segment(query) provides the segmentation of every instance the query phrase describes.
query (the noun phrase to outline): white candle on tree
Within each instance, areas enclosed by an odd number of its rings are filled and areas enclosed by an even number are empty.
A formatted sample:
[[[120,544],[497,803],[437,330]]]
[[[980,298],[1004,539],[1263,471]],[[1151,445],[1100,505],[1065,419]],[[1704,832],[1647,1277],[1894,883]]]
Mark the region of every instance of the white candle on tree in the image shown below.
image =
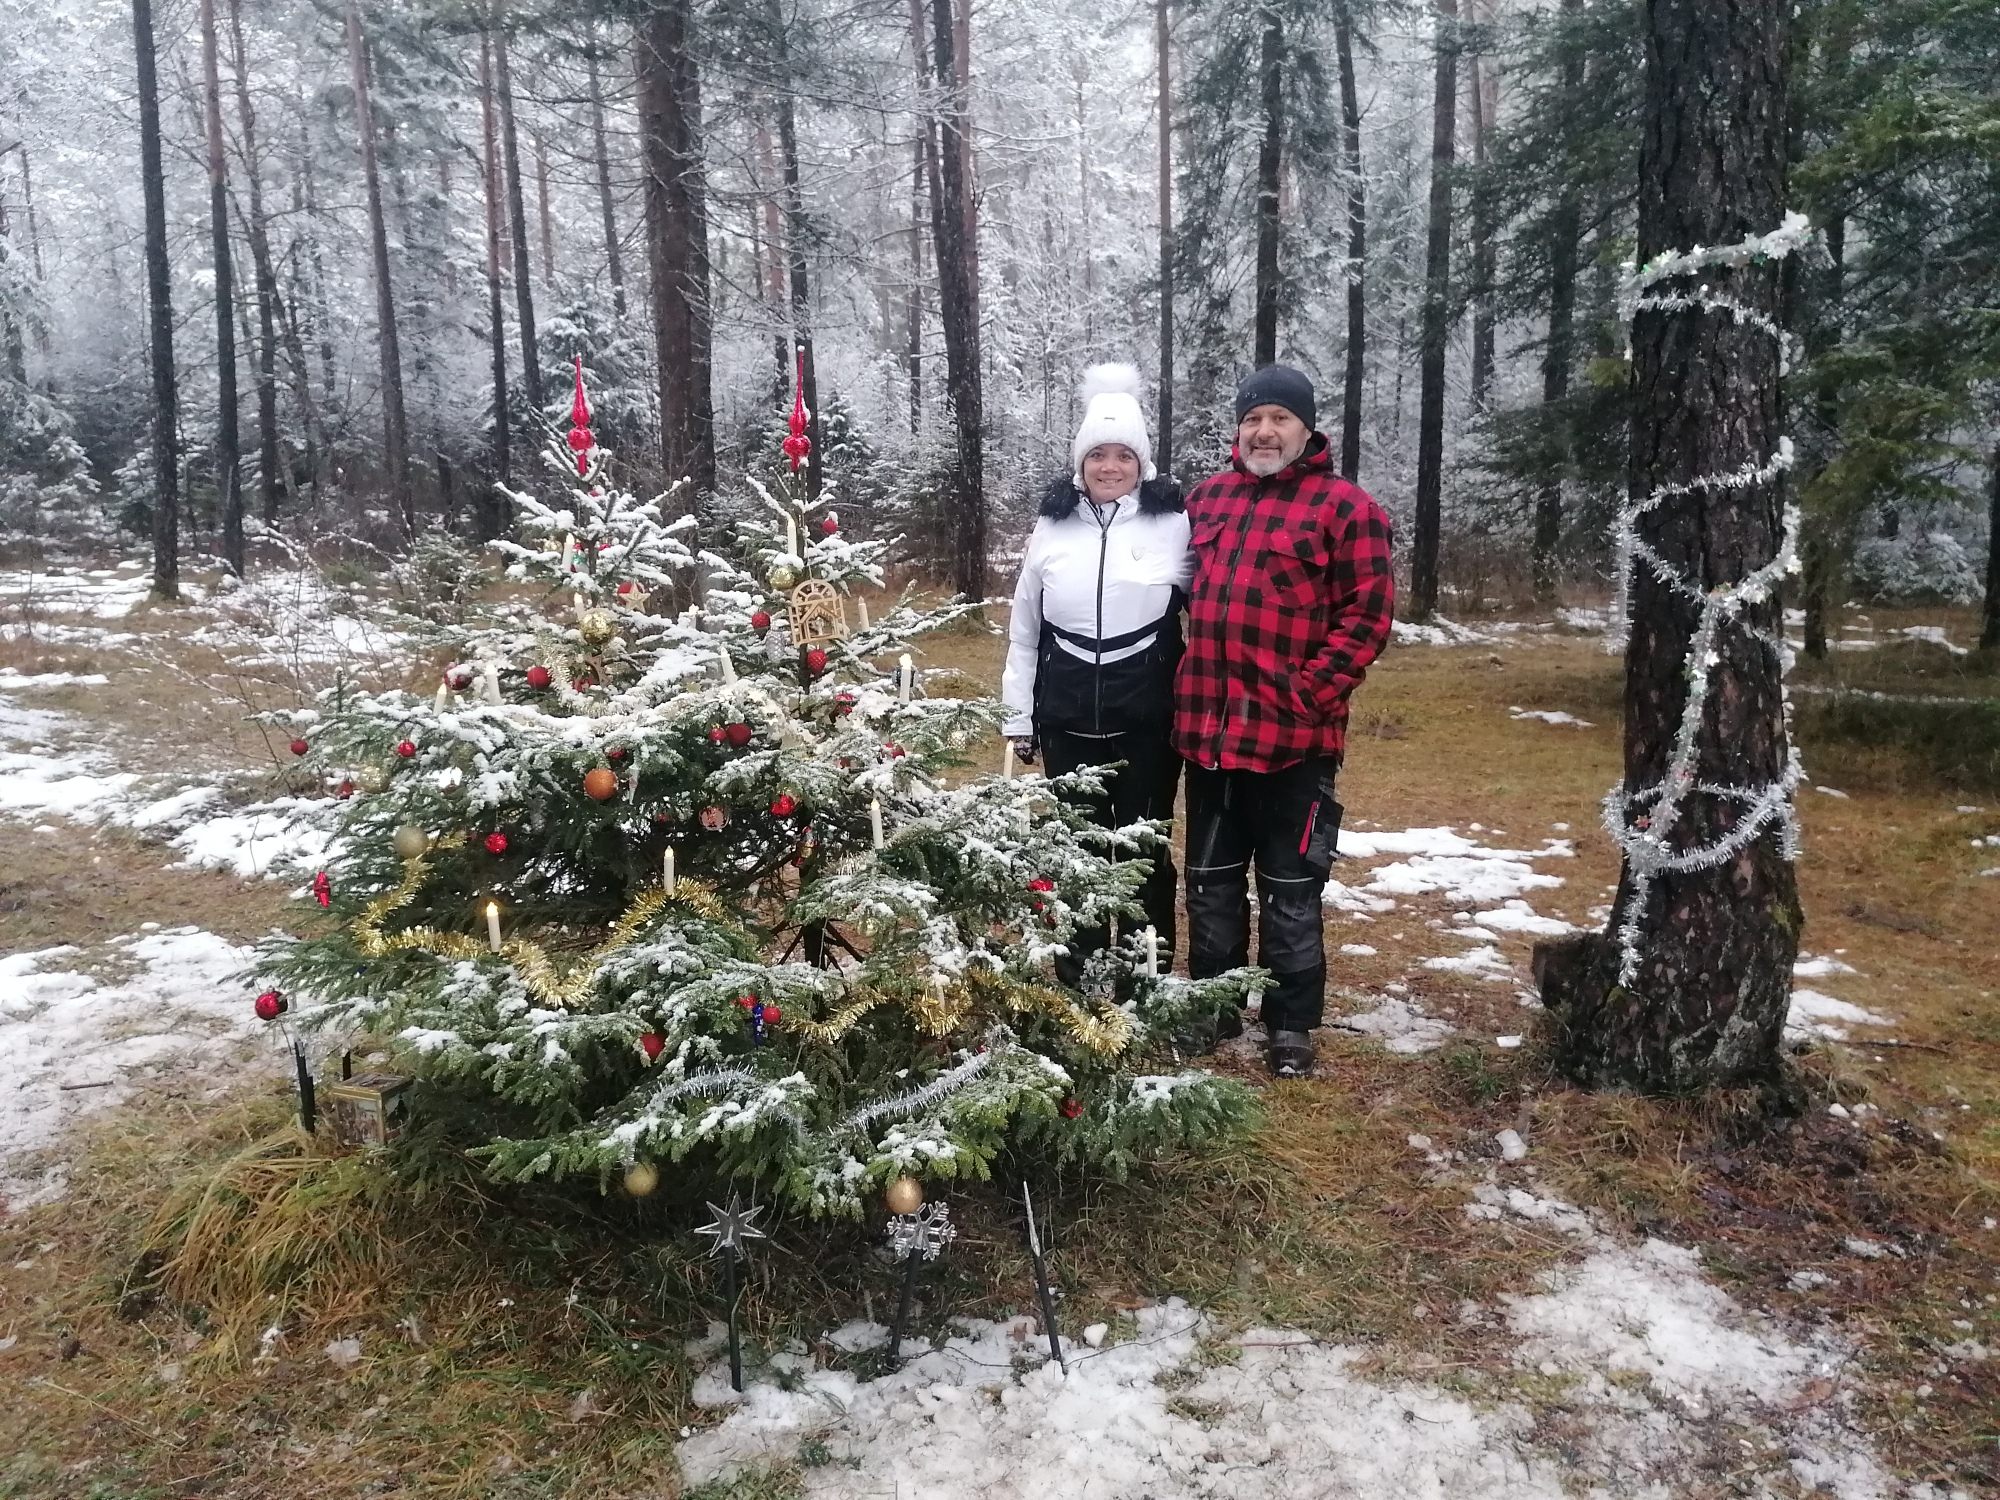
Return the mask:
[[[570,571],[574,542],[573,534],[566,534],[563,542],[561,556],[559,562],[559,570],[563,572]]]
[[[496,706],[502,702],[497,664],[490,661],[485,664],[483,675],[483,693],[487,702]]]
[[[899,700],[904,703],[911,702],[914,680],[914,668],[911,656],[904,652],[899,658]]]
[[[1011,779],[1014,773],[1015,753],[1013,738],[1003,736],[1003,750],[1002,773],[1004,779]]]
[[[734,685],[738,680],[731,656],[726,646],[721,648],[719,662],[722,685]]]
[[[1144,929],[1145,974],[1150,978],[1158,975],[1158,941],[1156,929],[1150,925]]]
[[[668,894],[672,894],[676,891],[677,881],[675,851],[670,845],[663,853],[663,889]]]
[[[880,851],[884,846],[883,826],[879,799],[871,798],[869,813],[873,848]]]
[[[489,900],[485,908],[486,923],[491,951],[497,954],[501,951],[502,943],[499,915],[500,910],[497,902]]]
[[[785,518],[787,539],[787,550],[791,555],[802,557],[796,520],[788,513]]]
[[[865,630],[870,629],[870,618],[868,608],[865,600],[857,599],[857,606],[859,614],[860,629]]]
[[[446,711],[450,703],[450,691],[448,681],[441,679],[434,700],[434,709],[440,713]]]

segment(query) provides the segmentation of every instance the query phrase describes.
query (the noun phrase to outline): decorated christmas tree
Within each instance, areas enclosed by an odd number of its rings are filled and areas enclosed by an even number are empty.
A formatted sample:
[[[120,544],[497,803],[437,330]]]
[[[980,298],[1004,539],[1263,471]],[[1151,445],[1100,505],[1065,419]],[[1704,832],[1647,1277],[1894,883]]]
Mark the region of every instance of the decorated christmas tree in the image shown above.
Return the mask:
[[[310,1026],[377,1038],[419,1082],[414,1108],[459,1132],[495,1179],[583,1177],[641,1192],[676,1170],[707,1186],[726,1178],[797,1211],[850,1215],[890,1180],[984,1176],[1003,1150],[1019,1165],[1073,1163],[1116,1175],[1143,1154],[1206,1143],[1243,1125],[1253,1106],[1239,1084],[1175,1065],[1170,1038],[1236,1001],[1260,976],[1250,969],[1198,983],[1157,974],[1134,897],[1160,828],[1094,829],[1049,780],[967,772],[968,755],[999,723],[997,702],[933,694],[905,647],[965,608],[917,609],[908,597],[865,610],[886,544],[848,539],[833,508],[808,509],[803,484],[751,485],[766,522],[713,549],[695,545],[694,522],[608,485],[578,364],[572,428],[550,453],[571,492],[560,506],[515,493],[520,539],[499,542],[514,599],[453,636],[436,693],[334,691],[283,717],[295,750],[349,806],[306,935],[271,941],[261,956],[269,1011],[292,1009]],[[1080,991],[1059,984],[1052,963],[1076,934],[1113,917],[1127,923],[1124,940],[1092,958]],[[798,403],[784,447],[795,468],[810,452]],[[670,617],[657,601],[699,588],[701,601]]]

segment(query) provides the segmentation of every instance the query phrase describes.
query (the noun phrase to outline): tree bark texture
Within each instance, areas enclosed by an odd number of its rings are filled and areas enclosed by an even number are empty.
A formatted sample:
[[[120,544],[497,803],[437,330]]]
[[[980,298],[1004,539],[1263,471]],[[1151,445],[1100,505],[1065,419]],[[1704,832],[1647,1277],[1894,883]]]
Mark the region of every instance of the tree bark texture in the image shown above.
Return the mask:
[[[277,277],[272,262],[262,188],[260,155],[257,148],[255,119],[249,87],[240,0],[231,0],[229,14],[234,75],[248,203],[247,238],[252,254],[257,324],[257,393],[259,440],[259,477],[261,512],[267,526],[274,523],[278,515],[283,465],[277,415],[277,335],[276,331]]]
[[[7,372],[15,383],[26,386],[28,380],[25,333],[20,320],[15,317],[11,303],[0,301],[0,344],[4,349]],[[9,263],[16,253],[12,246],[11,228],[4,198],[0,195],[0,277],[12,281],[15,274],[8,269]],[[4,160],[4,153],[0,153],[0,160]]]
[[[1346,347],[1340,454],[1341,473],[1352,482],[1359,476],[1365,354],[1366,183],[1363,177],[1358,93],[1353,56],[1353,21],[1351,0],[1341,0],[1335,16],[1335,34],[1347,174],[1348,238],[1346,274],[1347,292]]]
[[[494,470],[501,484],[511,480],[511,424],[501,268],[504,207],[490,33],[481,38],[480,82],[481,89],[486,256],[493,423],[492,454]],[[479,540],[490,540],[504,529],[506,503],[498,489],[490,486],[487,501],[478,509]]]
[[[544,406],[544,390],[539,355],[523,184],[506,34],[504,28],[493,29],[494,71],[501,129],[507,203],[509,208],[517,311],[523,367],[523,389],[530,406],[539,414]]]
[[[1803,563],[1803,646],[1806,656],[1824,660],[1828,651],[1828,624],[1835,582],[1853,555],[1858,517],[1845,514],[1808,528],[1800,544]],[[1808,363],[1816,363],[1839,346],[1842,336],[1842,306],[1845,295],[1845,218],[1835,213],[1822,230],[1828,258],[1806,348]],[[1814,403],[1814,432],[1807,450],[1811,473],[1822,470],[1837,445],[1842,394],[1833,379],[1823,376]],[[1801,490],[1810,481],[1803,473],[1798,480]]]
[[[173,345],[173,328],[155,46],[151,0],[132,0],[145,224],[145,254],[148,284],[150,361],[153,403],[151,436],[154,477],[152,503],[153,595],[166,600],[178,600],[178,486],[179,468],[177,382]]]
[[[809,272],[806,256],[808,233],[799,164],[794,93],[781,87],[775,99],[784,197],[792,339],[795,352],[802,367],[799,379],[808,416],[808,436],[812,445],[803,468],[808,504],[817,504],[821,493],[824,459],[822,424],[819,409]],[[778,0],[772,0],[767,9],[772,35],[773,63],[780,80],[790,76],[789,48],[784,16]]]
[[[229,231],[227,166],[221,110],[218,26],[214,0],[201,0],[199,9],[203,71],[203,94],[216,319],[218,390],[218,416],[215,452],[215,478],[222,521],[222,547],[224,564],[240,578],[245,568],[236,351],[234,282]]]
[[[1157,67],[1158,139],[1158,206],[1159,232],[1160,362],[1155,443],[1155,466],[1161,475],[1171,475],[1174,408],[1174,341],[1175,321],[1173,287],[1172,110],[1170,0],[1155,0],[1155,42]]]
[[[612,185],[602,84],[596,32],[593,25],[587,38],[586,56],[594,165],[606,249],[607,263],[615,319],[622,324],[627,312],[624,270]]]
[[[1427,619],[1436,611],[1439,591],[1444,389],[1447,338],[1450,324],[1449,287],[1457,66],[1459,43],[1456,0],[1438,0],[1432,156],[1425,291],[1420,342],[1420,408],[1412,567],[1412,616]]]
[[[1776,829],[1768,827],[1739,853],[1707,868],[1657,874],[1641,913],[1638,974],[1622,985],[1616,931],[1635,885],[1627,859],[1610,930],[1537,948],[1536,961],[1560,1070],[1584,1085],[1676,1093],[1781,1082],[1780,1049],[1802,919],[1793,866],[1783,857]],[[1666,250],[1729,244],[1778,226],[1785,175],[1785,34],[1789,0],[1648,0],[1638,211],[1637,261],[1643,266]],[[1730,585],[1774,559],[1782,536],[1780,485],[1769,483],[1673,495],[1638,518],[1638,535],[1692,590],[1673,588],[1644,564],[1634,569],[1624,702],[1624,787],[1635,794],[1663,783],[1689,690],[1689,654],[1711,590]],[[1768,461],[1779,439],[1779,348],[1766,331],[1718,312],[1641,310],[1634,323],[1629,487],[1636,503],[1665,487]],[[1782,634],[1781,600],[1775,593],[1724,623],[1713,639],[1708,695],[1695,743],[1694,784],[1761,790],[1783,778],[1788,759],[1779,659],[1757,636]],[[1689,789],[1677,825],[1652,830],[1674,851],[1711,846],[1737,825],[1744,803]],[[1691,292],[1698,281],[1771,319],[1778,311],[1777,271],[1764,263],[1670,279],[1661,292]]]
[[[700,101],[697,67],[690,50],[691,0],[666,0],[648,16],[637,37],[653,321],[658,364],[663,456],[669,480],[687,477],[695,485],[697,505],[714,492],[715,472],[710,364],[709,268],[704,217],[705,182],[699,133]]]
[[[1276,11],[1266,14],[1260,49],[1260,88],[1262,128],[1258,160],[1257,223],[1253,349],[1253,366],[1260,367],[1276,362],[1279,303],[1280,194],[1283,136],[1283,31]]]
[[[953,409],[957,442],[955,488],[951,517],[955,589],[970,601],[984,598],[986,575],[986,510],[983,486],[983,422],[978,303],[973,247],[976,228],[968,171],[965,100],[960,86],[952,0],[932,0],[933,46],[937,93],[942,105],[937,122],[942,191],[933,200],[933,223],[947,364],[947,393]]]
[[[1982,649],[2000,650],[2000,443],[1996,443],[1992,454],[1989,475],[1989,550],[1986,572],[1982,630],[1979,643]]]
[[[372,244],[377,315],[380,394],[384,417],[384,472],[391,506],[400,517],[406,537],[415,534],[415,510],[408,469],[408,432],[404,403],[400,351],[387,230],[382,201],[376,134],[369,94],[367,47],[358,5],[350,4],[346,12],[346,31]]]
[[[1496,360],[1496,330],[1493,291],[1498,266],[1492,222],[1492,194],[1486,172],[1489,132],[1494,128],[1499,101],[1498,59],[1478,54],[1469,60],[1469,101],[1471,106],[1474,185],[1472,200],[1472,337],[1470,395],[1476,413],[1488,408]],[[1481,26],[1481,46],[1489,45],[1495,0],[1469,0],[1470,15]]]
[[[1542,400],[1556,441],[1536,498],[1530,558],[1534,592],[1537,602],[1551,605],[1558,595],[1558,557],[1563,521],[1563,482],[1573,463],[1569,427],[1562,414],[1574,359],[1574,318],[1580,230],[1580,205],[1569,174],[1565,171],[1550,224],[1549,264],[1550,272],[1548,337],[1544,352]],[[1566,113],[1573,107],[1582,85],[1582,56],[1575,48],[1566,48],[1558,86]],[[1566,24],[1581,14],[1582,0],[1562,0],[1561,12]]]
[[[545,140],[537,131],[533,136],[535,160],[538,208],[538,221],[543,283],[545,287],[553,289],[555,282],[555,244],[554,227],[550,204],[549,168]]]
[[[923,378],[924,276],[923,227],[926,213],[925,182],[926,139],[920,137],[913,146],[909,236],[909,267],[905,301],[905,360],[907,373],[909,430],[913,436],[921,431],[923,408]]]

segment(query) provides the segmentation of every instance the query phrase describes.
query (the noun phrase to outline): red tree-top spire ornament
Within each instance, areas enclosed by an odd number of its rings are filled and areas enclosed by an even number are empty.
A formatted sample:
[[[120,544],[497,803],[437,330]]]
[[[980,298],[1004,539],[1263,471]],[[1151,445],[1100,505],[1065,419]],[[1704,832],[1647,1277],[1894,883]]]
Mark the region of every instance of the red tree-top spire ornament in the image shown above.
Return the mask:
[[[812,445],[807,433],[809,418],[803,398],[804,356],[802,348],[797,351],[796,362],[795,402],[788,423],[789,434],[782,444],[782,451],[789,457],[792,472],[796,473],[811,451]]]
[[[571,414],[571,428],[566,442],[574,455],[579,476],[587,475],[589,467],[589,454],[595,443],[590,424],[592,413],[586,397],[580,352],[574,358],[574,396]]]

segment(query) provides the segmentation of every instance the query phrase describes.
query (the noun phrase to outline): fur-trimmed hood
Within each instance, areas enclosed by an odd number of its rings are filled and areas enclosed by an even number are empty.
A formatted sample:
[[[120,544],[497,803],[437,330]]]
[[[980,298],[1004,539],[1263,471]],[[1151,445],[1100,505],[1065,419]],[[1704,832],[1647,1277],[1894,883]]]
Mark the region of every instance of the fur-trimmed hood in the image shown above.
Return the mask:
[[[1157,515],[1182,512],[1185,508],[1181,486],[1169,476],[1163,475],[1142,481],[1138,490],[1139,509],[1142,514]],[[1061,520],[1074,513],[1083,496],[1070,475],[1062,475],[1049,484],[1038,510],[1039,516],[1053,520]]]

